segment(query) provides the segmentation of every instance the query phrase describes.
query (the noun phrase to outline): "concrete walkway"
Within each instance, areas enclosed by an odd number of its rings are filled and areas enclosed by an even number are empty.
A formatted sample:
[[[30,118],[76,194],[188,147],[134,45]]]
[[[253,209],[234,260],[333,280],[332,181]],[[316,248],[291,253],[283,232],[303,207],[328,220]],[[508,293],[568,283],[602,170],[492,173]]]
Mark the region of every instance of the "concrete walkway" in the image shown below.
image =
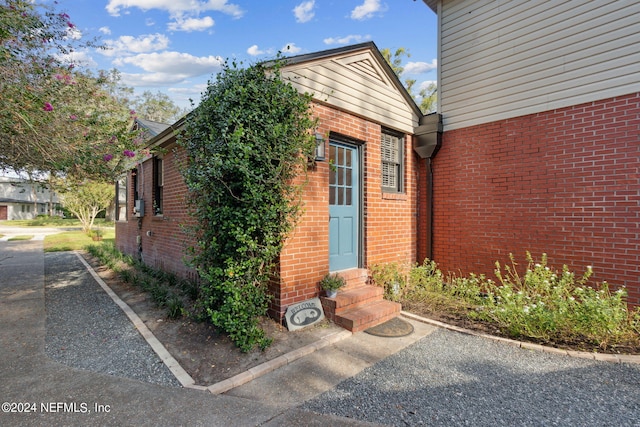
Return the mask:
[[[62,232],[67,231],[59,228],[37,227],[15,227],[3,225],[0,225],[0,235],[3,235],[0,238],[0,242],[8,240],[17,236],[32,236],[31,240],[42,241],[45,236]]]
[[[0,379],[0,393],[3,409],[0,413],[0,425],[16,426],[65,425],[190,425],[224,426],[340,425],[353,426],[370,424],[331,415],[321,415],[296,409],[303,402],[332,388],[339,383],[430,333],[434,327],[416,323],[417,333],[402,339],[381,338],[362,333],[328,346],[225,394],[215,395],[207,390],[167,387],[70,368],[53,361],[45,355],[44,256],[41,241],[0,242]]]

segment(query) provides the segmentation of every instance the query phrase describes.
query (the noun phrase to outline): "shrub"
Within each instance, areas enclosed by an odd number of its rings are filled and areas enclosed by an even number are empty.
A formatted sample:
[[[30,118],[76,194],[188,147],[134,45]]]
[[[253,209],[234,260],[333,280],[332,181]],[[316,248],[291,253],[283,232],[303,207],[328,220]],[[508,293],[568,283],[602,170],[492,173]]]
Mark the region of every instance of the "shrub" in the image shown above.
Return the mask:
[[[425,260],[423,264],[412,266],[406,275],[397,263],[377,265],[371,268],[371,274],[374,281],[385,286],[387,298],[400,300],[410,306],[414,303],[426,304],[432,309],[453,313],[463,313],[470,318],[492,322],[510,337],[534,339],[543,342],[581,342],[594,344],[604,348],[622,342],[626,339],[637,340],[640,332],[640,308],[630,313],[627,307],[625,288],[611,291],[607,283],[588,285],[593,272],[590,266],[579,279],[565,265],[560,272],[547,265],[547,257],[544,253],[539,262],[534,261],[531,254],[527,253],[527,267],[523,276],[519,275],[514,257],[510,255],[511,264],[503,266],[497,261],[495,273],[497,282],[482,275],[471,274],[466,277],[449,276],[445,279],[434,261]],[[389,292],[391,282],[400,284],[401,293]]]
[[[89,245],[87,251],[113,270],[118,273],[118,277],[123,281],[137,286],[149,294],[156,306],[161,307],[166,307],[168,317],[175,318],[189,314],[184,305],[184,301],[180,294],[194,301],[198,294],[198,284],[192,281],[178,278],[175,274],[163,271],[144,264],[127,255],[120,253],[113,244]]]
[[[397,301],[402,297],[407,280],[407,267],[396,262],[389,263],[371,265],[369,273],[373,282],[379,286],[384,287],[384,294],[385,298],[393,301]]]
[[[577,340],[596,344],[604,348],[632,331],[632,317],[628,311],[626,301],[626,290],[623,288],[611,293],[606,282],[589,286],[587,284],[592,274],[592,270],[589,266],[581,278],[577,279],[565,264],[561,272],[547,266],[547,255],[543,254],[540,262],[535,262],[530,253],[527,253],[527,267],[523,277],[518,274],[514,257],[510,255],[511,265],[502,266],[497,262],[495,273],[498,279],[498,283],[486,282],[489,298],[486,299],[486,310],[481,311],[479,317],[496,322],[505,332],[514,337],[529,337],[545,341]]]
[[[197,244],[191,248],[192,262],[203,281],[199,294],[200,302],[215,326],[221,327],[244,352],[257,345],[263,349],[270,343],[259,326],[259,317],[265,315],[270,298],[266,290],[285,238],[292,229],[301,209],[300,180],[315,149],[315,140],[310,131],[316,126],[310,111],[310,95],[302,95],[280,76],[281,61],[276,61],[268,66],[257,65],[242,69],[227,64],[208,87],[199,105],[187,118],[184,132],[177,140],[187,153],[181,171],[191,194],[193,225],[189,230]]]
[[[182,300],[176,295],[172,295],[166,300],[167,312],[168,317],[174,319],[178,318],[184,314],[184,308]]]

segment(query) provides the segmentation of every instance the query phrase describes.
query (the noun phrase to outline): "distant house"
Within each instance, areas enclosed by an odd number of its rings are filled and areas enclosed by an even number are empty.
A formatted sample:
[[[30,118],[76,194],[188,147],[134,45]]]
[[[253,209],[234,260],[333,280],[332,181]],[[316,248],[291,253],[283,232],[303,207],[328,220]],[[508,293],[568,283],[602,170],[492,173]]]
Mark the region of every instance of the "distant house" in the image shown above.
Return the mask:
[[[445,271],[492,274],[495,260],[507,261],[510,252],[523,262],[526,250],[536,256],[546,251],[552,264],[582,271],[589,265],[593,266],[595,280],[628,287],[630,303],[640,305],[640,24],[640,1],[531,1],[423,0],[438,16],[438,98],[438,111],[443,121],[442,147],[431,163],[433,178],[433,233],[419,238],[430,239],[431,255]],[[428,164],[422,163],[419,175],[424,186]],[[420,208],[422,213],[432,209],[424,202]],[[418,258],[428,255],[426,250],[419,253]]]
[[[32,183],[25,179],[9,177],[0,177],[0,220],[9,220],[32,219],[39,215],[44,215],[49,214],[51,206],[56,215],[59,211],[59,200],[57,194],[51,191],[44,185],[37,183]]]
[[[281,75],[299,90],[313,95],[313,112],[319,118],[318,143],[326,154],[309,172],[304,194],[304,213],[296,228],[287,241],[279,260],[279,282],[271,285],[272,301],[269,314],[281,321],[288,306],[323,294],[318,283],[327,272],[338,272],[348,280],[347,289],[336,299],[324,299],[327,316],[355,332],[398,315],[400,304],[382,301],[382,288],[367,285],[367,266],[394,261],[411,263],[418,260],[418,236],[421,231],[417,214],[420,191],[418,187],[420,155],[413,149],[414,145],[424,154],[436,148],[438,123],[437,116],[424,116],[372,42],[288,58]],[[116,243],[120,250],[140,257],[145,263],[188,276],[194,274],[184,263],[185,249],[189,242],[179,226],[190,219],[187,212],[189,193],[178,170],[176,157],[181,151],[175,144],[175,135],[184,122],[179,121],[150,140],[151,145],[163,148],[162,153],[140,163],[119,185]]]

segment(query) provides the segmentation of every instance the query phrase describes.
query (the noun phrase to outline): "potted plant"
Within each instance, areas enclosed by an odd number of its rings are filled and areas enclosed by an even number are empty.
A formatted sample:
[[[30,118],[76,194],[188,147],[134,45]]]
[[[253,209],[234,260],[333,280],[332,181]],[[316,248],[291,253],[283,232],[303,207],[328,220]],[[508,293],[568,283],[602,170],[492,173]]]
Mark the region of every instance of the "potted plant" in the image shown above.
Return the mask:
[[[326,296],[329,298],[335,298],[337,294],[338,289],[339,289],[345,285],[345,279],[337,274],[329,274],[325,275],[323,279],[320,282],[322,289],[326,291]]]

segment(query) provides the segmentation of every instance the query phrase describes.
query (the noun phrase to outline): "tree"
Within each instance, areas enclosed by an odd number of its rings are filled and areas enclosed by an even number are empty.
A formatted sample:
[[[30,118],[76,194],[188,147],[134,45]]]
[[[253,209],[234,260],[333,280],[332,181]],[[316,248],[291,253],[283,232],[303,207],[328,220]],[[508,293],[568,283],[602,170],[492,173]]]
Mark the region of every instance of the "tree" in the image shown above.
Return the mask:
[[[197,243],[192,249],[193,263],[204,281],[201,287],[201,302],[213,324],[225,330],[240,349],[246,352],[257,345],[263,348],[270,344],[258,324],[259,316],[265,316],[269,299],[266,291],[286,236],[292,229],[301,208],[301,185],[295,181],[306,170],[307,160],[314,154],[315,142],[312,132],[316,124],[310,109],[311,95],[303,95],[280,77],[280,61],[275,61],[270,68],[259,64],[242,70],[226,64],[205,92],[199,105],[187,118],[184,132],[179,138],[179,143],[187,152],[186,166],[182,172],[191,194],[193,222],[192,232]]]
[[[64,62],[65,55],[82,46],[95,46],[94,42],[78,43],[72,33],[75,27],[68,14],[58,12],[43,6],[37,6],[29,0],[0,0],[0,75],[0,168],[33,174],[40,172],[63,175],[98,176],[104,179],[119,173],[119,169],[135,154],[138,135],[131,133],[133,116],[127,107],[109,94],[109,86],[113,81],[103,74],[95,77],[76,68],[75,64]]]
[[[415,79],[405,79],[404,82],[405,87],[410,95],[418,101],[418,105],[423,113],[435,112],[437,103],[437,87],[435,83],[430,83],[427,87],[420,90],[417,95],[414,92]],[[402,64],[403,57],[409,57],[411,56],[407,48],[400,47],[392,54],[390,48],[385,48],[381,50],[381,54],[390,66],[398,78],[400,79],[404,71]]]
[[[84,232],[90,232],[97,215],[108,208],[115,195],[115,189],[113,184],[90,181],[82,182],[69,182],[65,191],[60,194],[61,199],[63,206],[76,216],[80,221]]]
[[[392,54],[390,48],[385,48],[381,50],[381,54],[391,67],[395,74],[399,77],[403,73],[404,69],[401,64],[402,64],[402,59],[404,56],[409,57],[411,56],[408,50],[404,47],[400,47]]]
[[[138,116],[145,119],[162,123],[172,123],[178,120],[179,118],[187,113],[186,109],[183,109],[179,107],[173,102],[169,96],[158,91],[155,94],[150,91],[144,91],[142,95],[137,97],[134,102],[134,107]]]
[[[423,113],[435,112],[437,109],[437,87],[436,83],[432,82],[426,87],[422,89],[419,93],[421,100],[420,104],[420,108]]]

